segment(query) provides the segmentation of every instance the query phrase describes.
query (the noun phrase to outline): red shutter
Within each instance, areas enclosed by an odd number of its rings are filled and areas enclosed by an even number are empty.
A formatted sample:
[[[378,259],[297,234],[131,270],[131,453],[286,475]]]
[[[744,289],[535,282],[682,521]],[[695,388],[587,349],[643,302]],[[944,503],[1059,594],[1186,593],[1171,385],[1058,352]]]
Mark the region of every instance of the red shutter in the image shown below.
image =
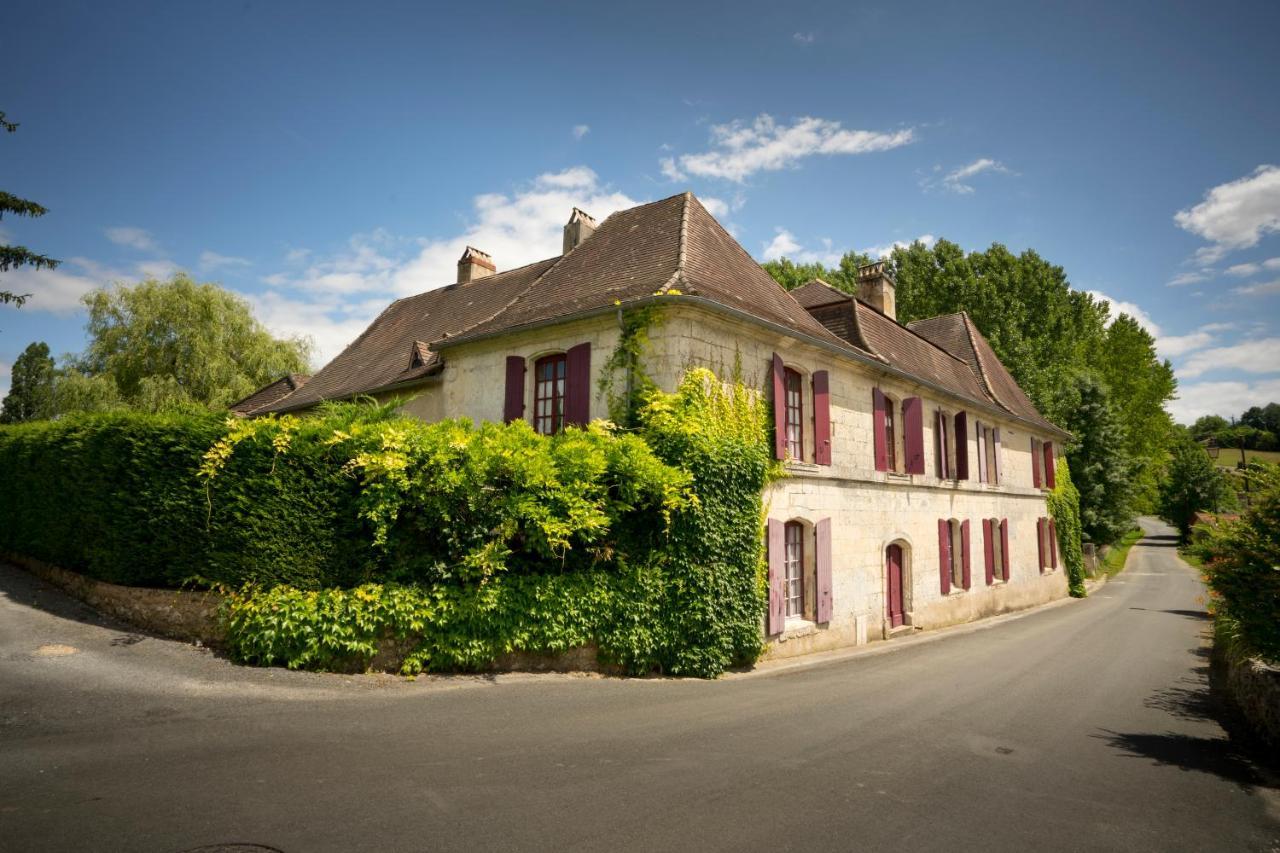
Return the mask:
[[[1039,561],[1039,569],[1042,574],[1046,565],[1045,542],[1045,518],[1037,518],[1037,538]]]
[[[1056,536],[1056,525],[1054,519],[1048,518],[1049,544],[1050,552],[1049,557],[1050,567],[1055,570],[1058,566],[1058,562],[1057,558],[1058,552],[1058,544]]]
[[[1000,429],[996,426],[993,430],[994,454],[993,452],[994,465],[994,469],[991,473],[992,477],[991,482],[994,484],[999,484],[1001,479],[1001,448]]]
[[[943,434],[943,416],[941,410],[935,410],[934,438],[935,440],[935,474],[940,479],[945,478],[946,467],[944,454],[945,452],[945,437]]]
[[[590,421],[590,384],[591,378],[590,355],[591,347],[589,343],[583,343],[566,350],[566,377],[564,403],[564,421],[566,425],[584,426]]]
[[[784,542],[784,523],[775,519],[769,519],[767,523],[768,539],[768,607],[766,629],[767,635],[774,635],[782,632],[785,625],[784,568],[785,547]]]
[[[785,393],[785,372],[782,360],[778,354],[774,353],[772,357],[772,374],[775,441],[775,458],[779,460],[785,459],[786,453],[786,430]]]
[[[963,587],[967,590],[971,588],[971,563],[970,556],[971,552],[970,543],[970,523],[967,519],[961,523],[961,553],[962,575]]]
[[[923,428],[923,405],[920,397],[910,397],[903,400],[902,407],[904,426],[905,472],[911,474],[921,474],[925,472]]]
[[[1041,447],[1038,439],[1032,437],[1031,441],[1032,459],[1031,459],[1033,478],[1033,487],[1039,488],[1041,484],[1040,466],[1042,458]]]
[[[941,591],[944,596],[950,593],[951,572],[950,529],[948,520],[940,518],[938,522],[940,566],[940,577]]]
[[[960,480],[969,480],[969,459],[967,435],[968,435],[967,412],[959,412],[954,417],[954,427],[956,454],[956,478]]]
[[[984,483],[989,482],[988,475],[986,455],[986,436],[982,422],[976,420],[974,430],[975,434],[978,466],[978,481]]]
[[[832,563],[831,518],[824,518],[815,523],[815,543],[816,623],[826,623],[831,620],[833,607],[832,576]]]
[[[812,380],[814,405],[815,463],[821,465],[832,465],[832,455],[830,405],[829,376],[828,371],[820,370],[813,373]]]
[[[1054,489],[1056,485],[1056,475],[1053,442],[1044,442],[1043,446],[1043,450],[1045,465],[1045,484],[1048,489]]]
[[[1004,518],[1000,523],[1001,546],[1002,568],[1002,578],[1007,582],[1010,578],[1010,554],[1008,520]]]
[[[505,423],[510,423],[523,416],[524,408],[524,401],[526,361],[522,356],[512,356],[506,357],[504,413],[503,417]]]
[[[887,401],[885,395],[877,388],[873,388],[873,430],[875,471],[888,471],[887,439],[886,430],[886,409]]]
[[[995,533],[992,519],[983,519],[982,523],[983,527],[984,553],[985,579],[986,585],[992,585],[995,577],[994,554],[994,537]]]

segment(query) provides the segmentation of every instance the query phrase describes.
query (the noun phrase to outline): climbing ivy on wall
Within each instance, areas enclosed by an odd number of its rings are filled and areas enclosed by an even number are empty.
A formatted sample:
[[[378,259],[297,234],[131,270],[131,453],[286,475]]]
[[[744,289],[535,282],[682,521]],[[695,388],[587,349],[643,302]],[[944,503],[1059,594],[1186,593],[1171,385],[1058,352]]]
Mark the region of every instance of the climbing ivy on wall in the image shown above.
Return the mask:
[[[639,409],[658,387],[644,370],[644,359],[649,349],[650,331],[661,324],[663,318],[659,305],[649,304],[620,310],[621,332],[618,343],[604,363],[598,382],[599,390],[606,398],[611,421],[628,429],[636,426]]]
[[[1083,552],[1081,541],[1082,533],[1079,504],[1079,494],[1071,479],[1066,458],[1058,458],[1055,474],[1056,486],[1047,496],[1049,510],[1054,521],[1059,545],[1068,579],[1070,596],[1080,598],[1085,597]]]

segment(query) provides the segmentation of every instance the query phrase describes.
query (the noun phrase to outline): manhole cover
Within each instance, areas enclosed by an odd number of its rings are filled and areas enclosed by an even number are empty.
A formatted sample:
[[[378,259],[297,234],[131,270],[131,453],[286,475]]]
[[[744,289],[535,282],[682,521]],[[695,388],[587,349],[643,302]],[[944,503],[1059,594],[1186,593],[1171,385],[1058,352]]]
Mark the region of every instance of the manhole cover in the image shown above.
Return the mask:
[[[34,653],[38,656],[64,656],[78,653],[78,649],[69,645],[59,644],[46,644],[37,648]]]

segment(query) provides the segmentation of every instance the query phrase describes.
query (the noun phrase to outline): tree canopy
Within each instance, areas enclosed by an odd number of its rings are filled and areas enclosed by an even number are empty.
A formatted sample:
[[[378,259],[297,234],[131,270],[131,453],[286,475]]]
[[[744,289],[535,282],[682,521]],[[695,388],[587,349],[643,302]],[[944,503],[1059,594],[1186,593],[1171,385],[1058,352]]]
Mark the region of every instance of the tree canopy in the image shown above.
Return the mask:
[[[53,390],[55,374],[55,363],[45,342],[36,342],[29,345],[15,361],[12,368],[10,389],[0,405],[0,423],[16,423],[51,417],[53,413]]]
[[[7,272],[12,269],[27,266],[37,269],[54,269],[60,262],[48,256],[37,253],[23,246],[0,244],[0,272]],[[7,192],[0,191],[0,221],[6,213],[24,217],[39,217],[47,214],[47,209],[32,201],[15,196]],[[0,289],[0,304],[12,303],[20,307],[31,294],[22,294]],[[9,133],[16,132],[19,125],[6,120],[5,112],[0,111],[0,128]]]
[[[1235,498],[1225,474],[1216,467],[1200,445],[1187,434],[1180,432],[1175,440],[1170,461],[1159,489],[1159,510],[1161,517],[1177,528],[1183,541],[1188,538],[1197,513],[1230,508],[1235,505]]]

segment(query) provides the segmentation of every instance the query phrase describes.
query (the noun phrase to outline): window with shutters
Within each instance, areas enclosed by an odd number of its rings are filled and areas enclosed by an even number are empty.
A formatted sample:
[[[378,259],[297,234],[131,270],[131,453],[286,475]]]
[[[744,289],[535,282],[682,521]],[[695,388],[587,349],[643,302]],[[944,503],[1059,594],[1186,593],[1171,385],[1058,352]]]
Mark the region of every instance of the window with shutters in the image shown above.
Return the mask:
[[[1003,580],[1004,557],[1003,552],[1001,521],[992,517],[989,521],[989,527],[992,543],[991,547],[994,581],[998,583]]]
[[[535,399],[534,422],[535,430],[540,434],[551,435],[559,432],[563,427],[566,368],[566,356],[562,353],[546,356],[537,360],[535,364]]]
[[[1041,488],[1048,488],[1045,470],[1045,461],[1043,449],[1043,444],[1040,440],[1033,437],[1031,440],[1032,454],[1033,486]]]
[[[975,436],[977,440],[978,451],[981,457],[981,463],[979,467],[979,480],[992,485],[999,484],[999,472],[997,456],[999,447],[996,438],[998,431],[995,427],[984,423],[976,424]]]
[[[900,401],[886,394],[884,398],[885,436],[885,444],[887,471],[902,473],[905,456],[902,445],[902,436],[900,410]]]
[[[805,534],[804,525],[797,521],[786,522],[784,530],[784,584],[785,612],[788,617],[799,617],[805,614],[805,553],[804,542]]]
[[[803,460],[804,443],[803,438],[804,425],[803,412],[803,379],[798,371],[788,368],[784,372],[786,442],[787,455],[794,460]]]
[[[956,479],[956,462],[955,439],[952,413],[939,408],[935,415],[935,474],[941,479]]]
[[[952,591],[963,591],[964,587],[963,568],[963,553],[962,530],[961,522],[956,519],[949,519],[951,587]]]

